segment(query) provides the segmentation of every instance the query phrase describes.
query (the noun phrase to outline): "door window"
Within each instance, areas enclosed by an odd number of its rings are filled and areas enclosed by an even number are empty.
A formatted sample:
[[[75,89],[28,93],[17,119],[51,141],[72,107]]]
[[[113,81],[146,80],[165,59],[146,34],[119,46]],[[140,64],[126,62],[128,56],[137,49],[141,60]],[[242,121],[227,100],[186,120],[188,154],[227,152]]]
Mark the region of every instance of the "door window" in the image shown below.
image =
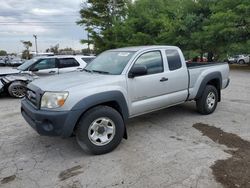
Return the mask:
[[[50,58],[52,59],[47,58],[49,59],[43,59],[38,62],[34,67],[34,69],[42,70],[45,69],[49,69],[56,68],[56,62],[55,58]]]
[[[165,53],[166,51],[167,61],[168,59],[169,70],[172,71],[178,69],[182,67],[182,63],[180,57],[180,56],[177,50],[166,50]]]
[[[59,64],[60,66],[58,67],[63,68],[76,67],[81,65],[73,58],[61,58],[59,60]]]
[[[134,65],[135,66],[142,65],[146,66],[148,75],[153,74],[159,73],[163,72],[164,68],[163,67],[163,62],[162,58],[161,53],[160,51],[151,51],[153,52],[148,52],[141,55],[136,61]]]

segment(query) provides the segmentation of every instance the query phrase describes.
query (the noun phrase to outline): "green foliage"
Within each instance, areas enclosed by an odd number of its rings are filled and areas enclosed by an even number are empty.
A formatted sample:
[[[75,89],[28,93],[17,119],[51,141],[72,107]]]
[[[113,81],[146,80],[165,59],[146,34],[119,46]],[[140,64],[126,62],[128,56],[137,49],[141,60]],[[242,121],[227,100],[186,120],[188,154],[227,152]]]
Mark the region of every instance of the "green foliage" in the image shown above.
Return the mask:
[[[211,61],[213,56],[217,59],[223,59],[225,56],[237,53],[250,53],[250,0],[244,0],[235,1],[231,0],[146,0],[138,0],[130,2],[123,0],[106,0],[102,1],[94,0],[88,0],[80,12],[82,20],[77,23],[85,26],[90,35],[89,39],[82,42],[93,43],[98,52],[112,48],[134,45],[152,45],[157,44],[172,45],[176,45],[183,49],[187,59],[196,56],[202,56],[208,54]]]
[[[50,48],[46,49],[46,52],[51,52],[55,54],[58,54],[59,52],[59,44],[57,44],[53,46],[50,46]]]
[[[124,21],[127,13],[127,9],[129,2],[126,0],[101,0],[103,1],[95,0],[88,0],[82,5],[82,9],[80,10],[81,20],[76,23],[82,25],[87,29],[85,29],[88,33],[88,38],[81,41],[83,43],[89,43],[87,44],[94,43],[95,45],[95,50],[98,52],[108,49],[116,47],[115,43],[117,39],[116,33],[112,29],[119,24]]]
[[[210,8],[212,13],[208,21],[204,25],[203,30],[203,34],[208,41],[207,44],[207,48],[213,49],[214,53],[218,55],[218,58],[221,58],[227,54],[242,53],[249,53],[250,28],[250,1],[248,0],[233,1],[229,0],[220,0],[213,4]]]
[[[29,41],[21,41],[23,44],[26,50],[29,50],[30,47],[32,47],[32,43]]]
[[[32,56],[29,52],[29,48],[32,47],[32,43],[29,41],[21,41],[21,42],[24,46],[25,49],[22,53],[22,59],[31,59],[32,57]]]
[[[3,50],[0,50],[0,56],[6,56],[7,54],[7,52]]]
[[[27,60],[32,58],[32,54],[29,53],[29,50],[24,50],[22,53],[22,59],[27,59]]]

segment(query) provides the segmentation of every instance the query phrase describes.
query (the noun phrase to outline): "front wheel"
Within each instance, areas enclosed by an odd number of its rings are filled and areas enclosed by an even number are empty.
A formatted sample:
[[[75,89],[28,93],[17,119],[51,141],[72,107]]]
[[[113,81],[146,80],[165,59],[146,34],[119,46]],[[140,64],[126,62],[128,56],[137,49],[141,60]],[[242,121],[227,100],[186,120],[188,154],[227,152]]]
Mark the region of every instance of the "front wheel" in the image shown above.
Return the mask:
[[[16,82],[11,83],[8,88],[9,95],[12,97],[18,98],[22,98],[25,97],[26,91],[26,84],[23,82],[16,81]]]
[[[87,111],[81,118],[77,127],[76,132],[76,138],[78,143],[83,150],[89,153],[100,155],[98,154],[104,154],[110,152],[116,148],[122,140],[124,133],[125,128],[123,120],[119,112],[112,108],[107,106],[97,106]]]
[[[206,115],[210,114],[214,112],[217,106],[218,100],[218,92],[216,88],[215,87],[211,85],[207,85],[202,95],[196,102],[197,110],[202,114]]]

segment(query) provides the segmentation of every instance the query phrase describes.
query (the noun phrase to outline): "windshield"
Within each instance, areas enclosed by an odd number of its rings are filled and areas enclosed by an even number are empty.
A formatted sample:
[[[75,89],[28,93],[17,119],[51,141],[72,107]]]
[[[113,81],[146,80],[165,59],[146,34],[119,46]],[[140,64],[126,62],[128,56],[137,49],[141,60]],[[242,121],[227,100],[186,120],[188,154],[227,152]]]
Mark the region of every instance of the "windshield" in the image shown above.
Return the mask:
[[[32,64],[38,60],[38,58],[34,58],[26,61],[21,65],[16,68],[19,70],[26,71]]]
[[[121,74],[123,70],[135,52],[129,51],[108,51],[101,54],[94,59],[91,63],[86,66],[85,71],[101,73],[102,74],[108,74],[117,75]]]

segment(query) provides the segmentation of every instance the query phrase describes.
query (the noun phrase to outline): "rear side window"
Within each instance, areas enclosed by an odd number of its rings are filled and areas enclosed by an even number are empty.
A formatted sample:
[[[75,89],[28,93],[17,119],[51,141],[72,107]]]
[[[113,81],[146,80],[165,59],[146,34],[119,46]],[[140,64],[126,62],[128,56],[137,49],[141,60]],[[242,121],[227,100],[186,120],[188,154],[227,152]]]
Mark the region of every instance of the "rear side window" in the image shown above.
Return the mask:
[[[62,68],[74,67],[79,66],[79,63],[73,58],[60,58],[59,61],[59,67]]]
[[[94,58],[82,58],[83,61],[87,63],[87,64],[91,62]]]
[[[180,57],[180,56],[177,50],[166,50],[165,53],[166,51],[167,61],[168,59],[169,70],[171,71],[176,70],[182,67],[182,63]]]

